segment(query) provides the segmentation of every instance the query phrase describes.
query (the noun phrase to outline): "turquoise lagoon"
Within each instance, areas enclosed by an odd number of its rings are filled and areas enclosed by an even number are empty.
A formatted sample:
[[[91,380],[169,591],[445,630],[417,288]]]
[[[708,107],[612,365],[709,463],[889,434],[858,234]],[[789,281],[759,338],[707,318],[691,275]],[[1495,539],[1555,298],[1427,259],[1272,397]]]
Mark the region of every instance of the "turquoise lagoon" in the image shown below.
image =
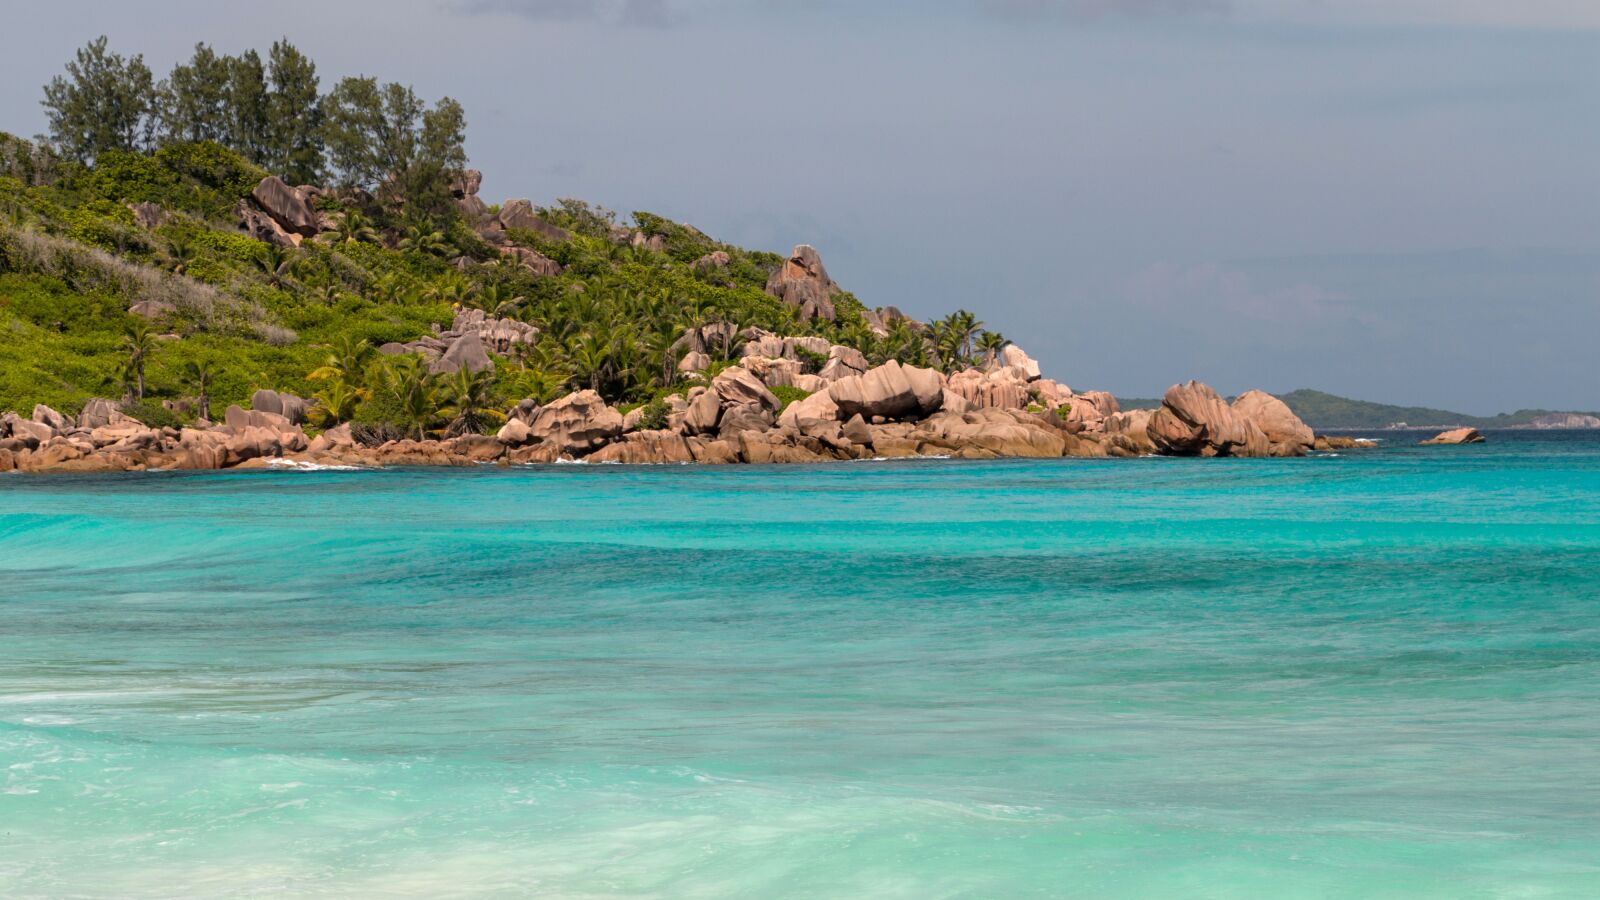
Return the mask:
[[[1401,448],[1291,460],[921,461],[764,468],[554,466],[522,469],[198,473],[0,478],[0,896],[13,897],[1484,897],[1600,897],[1600,436],[1519,433],[1469,447]]]

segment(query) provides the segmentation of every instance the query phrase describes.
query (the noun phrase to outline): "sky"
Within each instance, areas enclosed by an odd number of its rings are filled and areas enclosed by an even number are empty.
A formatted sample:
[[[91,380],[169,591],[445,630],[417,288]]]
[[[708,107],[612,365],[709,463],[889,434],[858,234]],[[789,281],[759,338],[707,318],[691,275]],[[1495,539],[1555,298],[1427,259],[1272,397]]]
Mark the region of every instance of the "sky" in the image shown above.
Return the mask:
[[[142,53],[159,75],[203,40],[230,54],[286,36],[316,60],[325,85],[353,73],[412,83],[424,97],[454,96],[466,106],[471,163],[484,171],[484,199],[580,197],[621,212],[656,211],[738,245],[785,252],[797,242],[816,245],[833,277],[870,306],[894,305],[924,320],[964,307],[1038,358],[1048,374],[1074,387],[1147,398],[1192,377],[1228,393],[1309,387],[1364,399],[1484,414],[1529,407],[1600,410],[1600,4],[1590,0],[470,0],[278,0],[271,4],[178,0],[151,5],[101,0],[58,0],[9,11],[7,52],[0,55],[0,129],[32,136],[45,128],[38,90],[82,44],[103,32],[120,53]]]

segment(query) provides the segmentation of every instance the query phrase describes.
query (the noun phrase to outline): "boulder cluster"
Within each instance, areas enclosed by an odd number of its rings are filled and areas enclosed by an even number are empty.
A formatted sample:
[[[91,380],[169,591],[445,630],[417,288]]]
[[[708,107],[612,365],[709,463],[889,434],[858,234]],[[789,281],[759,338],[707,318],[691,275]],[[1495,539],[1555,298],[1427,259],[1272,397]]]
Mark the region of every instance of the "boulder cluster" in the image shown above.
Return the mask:
[[[450,329],[441,330],[436,325],[433,333],[405,343],[392,342],[379,345],[378,352],[383,355],[423,354],[433,374],[456,372],[464,368],[473,372],[481,372],[493,368],[493,362],[488,353],[511,354],[521,346],[531,346],[537,338],[538,328],[516,320],[496,318],[476,309],[462,309],[457,311]]]
[[[1038,365],[1021,349],[1010,345],[986,366],[949,374],[892,360],[873,366],[857,351],[813,336],[784,336],[715,322],[686,332],[679,344],[696,384],[654,406],[618,411],[593,390],[578,391],[544,405],[525,400],[513,408],[498,434],[363,444],[347,425],[311,437],[301,428],[308,401],[273,391],[257,391],[248,410],[230,405],[220,423],[187,428],[150,428],[125,416],[110,401],[92,400],[76,418],[39,405],[28,419],[12,412],[0,417],[0,471],[106,471],[251,467],[293,462],[369,466],[551,463],[562,460],[625,463],[801,463],[870,458],[1128,457],[1153,454],[1199,456],[1294,456],[1339,445],[1314,435],[1280,400],[1253,390],[1229,403],[1198,381],[1172,386],[1158,409],[1122,411],[1106,392],[1079,393],[1041,376]],[[450,330],[400,349],[421,350],[439,364],[478,365],[486,345],[503,350],[532,336],[476,311],[463,311]],[[707,377],[709,354],[732,346],[738,362]],[[810,393],[784,406],[773,388],[798,388]]]

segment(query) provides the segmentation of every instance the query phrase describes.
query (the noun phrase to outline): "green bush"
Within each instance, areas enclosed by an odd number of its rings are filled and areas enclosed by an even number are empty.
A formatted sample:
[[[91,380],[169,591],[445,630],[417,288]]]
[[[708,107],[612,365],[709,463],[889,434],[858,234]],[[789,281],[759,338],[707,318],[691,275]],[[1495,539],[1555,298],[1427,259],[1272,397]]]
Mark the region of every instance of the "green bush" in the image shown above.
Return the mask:
[[[811,392],[792,386],[781,385],[769,388],[781,403],[780,413],[791,404],[810,396]]]

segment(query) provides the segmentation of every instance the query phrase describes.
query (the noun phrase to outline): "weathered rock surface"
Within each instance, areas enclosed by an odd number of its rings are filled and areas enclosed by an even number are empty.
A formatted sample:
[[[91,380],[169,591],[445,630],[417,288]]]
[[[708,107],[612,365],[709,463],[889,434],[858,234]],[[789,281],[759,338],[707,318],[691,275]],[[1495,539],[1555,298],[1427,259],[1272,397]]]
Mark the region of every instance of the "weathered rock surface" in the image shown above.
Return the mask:
[[[885,363],[862,374],[839,379],[829,386],[828,393],[838,408],[840,417],[844,419],[859,414],[868,420],[875,418],[890,419],[923,418],[942,409],[944,388],[936,371],[903,365],[892,359]]]
[[[584,390],[563,397],[543,407],[529,428],[530,435],[534,440],[554,446],[560,453],[576,455],[587,454],[622,435],[622,416],[616,409],[606,404],[599,394],[591,390]]]
[[[1312,430],[1279,399],[1261,390],[1251,390],[1237,397],[1231,407],[1235,415],[1255,425],[1265,436],[1270,445],[1270,455],[1284,457],[1303,455],[1313,447],[1315,440]]]
[[[811,245],[797,245],[785,263],[770,277],[766,288],[767,292],[799,310],[802,321],[819,318],[829,321],[835,320],[836,312],[832,300],[832,293],[836,286],[828,275],[818,252]]]
[[[1484,436],[1477,430],[1473,428],[1459,428],[1445,431],[1420,443],[1424,445],[1463,444],[1480,443],[1485,441]]]
[[[290,424],[299,424],[305,421],[305,415],[312,405],[312,401],[290,394],[263,389],[252,394],[251,409],[283,416]]]
[[[251,198],[283,231],[306,237],[312,237],[319,233],[318,215],[312,205],[301,191],[289,185],[276,176],[267,176],[251,191]]]
[[[1152,414],[1148,427],[1149,437],[1161,454],[1186,456],[1266,456],[1271,450],[1265,434],[1251,422],[1236,415],[1224,400],[1210,387],[1195,381],[1170,387],[1164,396],[1162,406]]]
[[[531,231],[551,241],[564,242],[571,240],[571,234],[565,230],[546,222],[535,213],[529,199],[508,199],[502,206],[498,219],[501,226],[507,230],[516,229]]]

